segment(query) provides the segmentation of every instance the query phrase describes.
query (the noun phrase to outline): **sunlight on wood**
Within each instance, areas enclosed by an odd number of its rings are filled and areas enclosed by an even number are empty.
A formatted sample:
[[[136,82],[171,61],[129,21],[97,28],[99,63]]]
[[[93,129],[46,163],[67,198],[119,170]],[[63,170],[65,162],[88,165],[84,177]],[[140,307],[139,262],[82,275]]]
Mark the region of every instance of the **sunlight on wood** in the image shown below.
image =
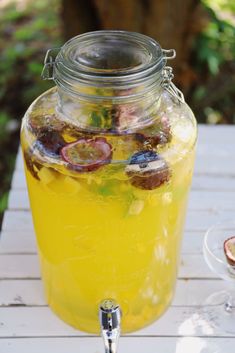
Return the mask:
[[[29,2],[31,0],[1,0],[0,3],[0,8],[5,8],[3,7],[13,4],[17,5],[16,6],[17,10],[24,10]]]

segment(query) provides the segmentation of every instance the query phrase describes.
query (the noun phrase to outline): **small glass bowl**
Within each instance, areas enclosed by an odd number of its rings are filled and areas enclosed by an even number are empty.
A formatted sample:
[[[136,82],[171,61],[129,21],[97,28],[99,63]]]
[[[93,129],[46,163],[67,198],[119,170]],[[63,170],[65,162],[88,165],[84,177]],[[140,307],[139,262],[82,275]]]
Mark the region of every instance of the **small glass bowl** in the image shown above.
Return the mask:
[[[235,236],[235,221],[228,220],[220,223],[210,228],[205,234],[203,246],[203,252],[205,260],[210,269],[220,277],[230,284],[230,288],[214,293],[208,297],[204,304],[201,312],[204,322],[207,321],[207,323],[220,331],[226,333],[235,333],[235,266],[231,266],[227,261],[224,249],[224,242],[229,238]]]

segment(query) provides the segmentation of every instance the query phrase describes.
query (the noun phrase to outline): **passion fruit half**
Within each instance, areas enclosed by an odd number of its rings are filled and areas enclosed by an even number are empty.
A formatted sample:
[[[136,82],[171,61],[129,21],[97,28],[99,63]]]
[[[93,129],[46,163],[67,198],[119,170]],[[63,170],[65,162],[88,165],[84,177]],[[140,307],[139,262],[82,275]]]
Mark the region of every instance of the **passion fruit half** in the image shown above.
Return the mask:
[[[60,153],[63,160],[68,163],[68,168],[81,172],[88,172],[96,170],[102,166],[110,163],[112,156],[112,146],[108,143],[106,139],[101,137],[95,138],[81,138],[74,142],[68,144],[61,149]]]
[[[231,266],[235,266],[235,236],[228,238],[224,243],[224,251],[227,261]]]
[[[126,173],[128,176],[131,184],[136,187],[141,189],[148,190],[152,190],[157,188],[169,181],[170,177],[170,171],[167,162],[155,152],[150,150],[151,151],[141,151],[134,154],[131,158],[130,162],[126,168]]]

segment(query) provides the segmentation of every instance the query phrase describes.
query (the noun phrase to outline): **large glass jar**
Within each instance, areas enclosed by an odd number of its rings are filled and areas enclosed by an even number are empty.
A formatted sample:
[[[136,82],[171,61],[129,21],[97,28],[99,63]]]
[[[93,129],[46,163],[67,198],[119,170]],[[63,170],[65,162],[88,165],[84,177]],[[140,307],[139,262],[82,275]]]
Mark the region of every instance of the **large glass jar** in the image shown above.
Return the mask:
[[[47,54],[43,76],[54,80],[56,86],[46,92],[34,101],[23,118],[21,138],[29,194],[41,265],[41,271],[48,303],[54,312],[65,321],[75,327],[90,332],[99,332],[97,316],[99,304],[103,299],[112,298],[118,302],[123,312],[122,327],[124,332],[134,331],[154,321],[164,312],[171,302],[174,292],[189,189],[193,170],[196,135],[196,123],[192,112],[183,99],[182,95],[171,82],[172,72],[165,62],[175,54],[173,50],[164,50],[152,39],[140,34],[121,31],[99,31],[80,35],[70,40],[59,50]]]

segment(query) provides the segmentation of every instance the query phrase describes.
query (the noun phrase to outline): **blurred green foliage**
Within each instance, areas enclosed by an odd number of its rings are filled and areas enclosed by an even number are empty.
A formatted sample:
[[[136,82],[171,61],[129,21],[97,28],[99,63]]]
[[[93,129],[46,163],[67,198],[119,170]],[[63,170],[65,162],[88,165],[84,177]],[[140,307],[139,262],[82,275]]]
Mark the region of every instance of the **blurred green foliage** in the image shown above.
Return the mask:
[[[220,65],[227,61],[232,61],[235,56],[235,44],[234,40],[235,34],[235,2],[229,1],[224,2],[212,0],[205,0],[204,2],[210,16],[210,21],[203,32],[200,34],[196,40],[196,45],[200,50],[197,51],[198,55],[198,64],[205,63],[207,64],[209,71],[212,75],[218,74]],[[225,16],[221,16],[221,14],[225,9],[229,9],[231,14],[233,13],[234,18],[231,16],[231,18],[224,13]]]
[[[209,23],[205,31],[198,37],[197,42],[197,47],[202,49],[198,51],[198,66],[202,63],[206,63],[211,74],[214,75],[218,74],[220,65],[224,62],[232,60],[235,53],[235,49],[232,44],[233,44],[235,32],[235,28],[229,24],[223,21],[218,20],[214,15],[213,22]]]
[[[39,95],[52,85],[47,81],[43,81],[40,76],[43,65],[43,58],[47,49],[52,47],[61,45],[61,29],[59,12],[61,3],[57,0],[40,0],[28,1],[26,0],[23,5],[13,1],[8,5],[0,9],[0,99],[0,195],[0,226],[1,224],[1,216],[4,210],[7,206],[8,196],[8,191],[10,186],[12,173],[14,166],[16,153],[19,143],[19,131],[21,119],[28,105]]]
[[[235,2],[230,0],[202,0],[203,3],[206,8],[208,15],[208,23],[204,30],[195,38],[193,56],[193,67],[196,73],[197,78],[195,87],[192,87],[191,96],[191,105],[196,114],[200,122],[214,123],[235,123],[235,104],[234,100],[235,94],[235,64],[234,60],[235,56]]]

